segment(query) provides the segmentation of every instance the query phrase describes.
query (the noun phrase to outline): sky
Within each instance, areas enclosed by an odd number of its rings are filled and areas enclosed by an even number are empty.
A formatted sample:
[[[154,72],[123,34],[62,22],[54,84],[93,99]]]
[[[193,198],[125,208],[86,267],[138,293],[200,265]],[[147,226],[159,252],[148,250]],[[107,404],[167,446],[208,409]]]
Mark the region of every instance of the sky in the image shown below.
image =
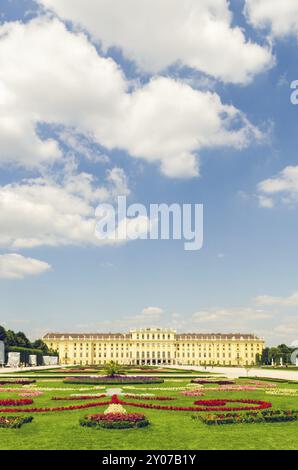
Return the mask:
[[[298,78],[298,3],[294,0],[201,0],[121,0],[2,0],[0,9],[0,324],[15,330],[23,330],[33,339],[49,332],[116,332],[141,327],[169,327],[181,332],[231,332],[254,333],[265,338],[268,345],[290,343],[298,338],[297,212],[298,202],[298,107],[291,103],[291,83]],[[94,235],[95,210],[99,203],[115,203],[118,195],[126,195],[130,203],[204,204],[204,244],[200,251],[185,251],[182,240],[139,240],[116,244],[101,243]]]

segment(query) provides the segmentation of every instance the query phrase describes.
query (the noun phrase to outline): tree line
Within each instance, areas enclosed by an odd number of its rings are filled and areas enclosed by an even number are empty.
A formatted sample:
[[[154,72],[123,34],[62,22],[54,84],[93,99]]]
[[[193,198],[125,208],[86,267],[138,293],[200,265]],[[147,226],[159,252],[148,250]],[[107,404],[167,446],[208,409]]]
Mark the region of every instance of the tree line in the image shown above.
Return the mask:
[[[42,351],[45,355],[51,352],[45,343],[40,339],[38,339],[33,342],[31,342],[23,332],[15,332],[9,329],[7,330],[2,326],[0,324],[0,341],[3,341],[7,350],[9,350],[12,348],[22,348]]]
[[[261,355],[257,355],[257,363],[261,365],[271,365],[273,360],[275,365],[279,365],[282,358],[282,363],[285,365],[291,365],[291,355],[295,349],[288,346],[284,344],[282,344],[275,347],[268,347],[264,348]]]

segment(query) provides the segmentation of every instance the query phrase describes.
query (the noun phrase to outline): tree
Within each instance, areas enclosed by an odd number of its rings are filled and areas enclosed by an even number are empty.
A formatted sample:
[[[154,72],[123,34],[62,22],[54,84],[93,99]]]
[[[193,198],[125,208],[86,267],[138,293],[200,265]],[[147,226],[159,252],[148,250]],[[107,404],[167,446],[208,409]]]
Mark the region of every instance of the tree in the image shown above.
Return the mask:
[[[32,343],[32,348],[35,349],[39,349],[43,351],[46,355],[49,351],[49,349],[47,345],[40,339],[38,339]]]
[[[6,331],[4,327],[0,325],[0,341],[5,341],[6,337]]]
[[[267,347],[263,349],[261,357],[261,364],[266,365],[270,364],[269,353],[270,349]]]
[[[15,332],[11,330],[7,330],[6,332],[6,336],[5,341],[6,346],[18,346]]]
[[[106,364],[104,370],[107,376],[110,377],[114,377],[119,374],[120,374],[121,370],[121,369],[120,365],[116,362],[114,361],[110,361],[110,362]]]
[[[27,348],[31,348],[32,347],[31,343],[24,333],[22,332],[17,332],[15,336],[16,338],[16,342],[17,342],[16,346],[21,347]]]

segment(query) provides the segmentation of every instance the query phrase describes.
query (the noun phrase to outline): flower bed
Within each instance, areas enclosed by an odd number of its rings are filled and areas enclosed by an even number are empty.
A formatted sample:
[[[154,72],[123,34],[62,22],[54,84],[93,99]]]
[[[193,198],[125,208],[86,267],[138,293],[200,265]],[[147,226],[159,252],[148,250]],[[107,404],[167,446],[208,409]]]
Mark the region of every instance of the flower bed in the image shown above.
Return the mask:
[[[212,403],[216,400],[209,400],[207,406],[190,406],[186,407],[168,406],[154,404],[148,403],[140,403],[128,402],[121,400],[116,396],[112,397],[113,403],[117,403],[128,406],[144,408],[153,409],[173,411],[195,411],[199,412],[210,411],[240,411],[259,410],[269,408],[273,405],[268,402],[256,400],[234,400],[228,399],[223,402],[227,403],[236,403],[247,404],[248,406],[239,407],[235,407],[217,406]],[[196,404],[200,402],[195,402]]]
[[[6,399],[4,400],[0,400],[0,406],[22,406],[29,405],[33,403],[33,400],[31,399],[16,399],[18,400],[10,399]]]
[[[215,410],[220,411],[238,411],[247,410],[245,411],[260,409],[264,409],[269,408],[273,405],[271,403],[257,400],[239,399],[227,399],[223,400],[199,400],[194,402],[195,405],[206,406],[205,411]],[[228,403],[235,403],[248,404],[249,406],[241,407],[228,407],[224,406]],[[250,406],[252,405],[257,405],[255,406]]]
[[[137,428],[141,428],[149,425],[149,422],[145,415],[138,413],[102,413],[88,416],[80,420],[80,425],[89,427],[109,429],[120,429]]]
[[[139,400],[149,400],[164,401],[168,401],[175,400],[175,398],[174,397],[162,396],[147,396],[141,395],[127,394],[126,393],[125,398],[129,398]]]
[[[265,382],[271,382],[284,383],[288,383],[290,382],[286,379],[278,378],[264,377],[260,377],[256,376],[254,377],[250,377],[251,382],[252,381]],[[246,379],[247,381],[247,377],[240,376],[239,379]],[[292,381],[291,383],[293,383]]]
[[[269,411],[248,412],[243,414],[237,413],[213,414],[209,414],[205,416],[199,416],[195,415],[191,418],[196,419],[200,419],[204,424],[211,425],[216,425],[250,423],[268,423],[294,421],[298,420],[298,410],[271,410]]]
[[[33,418],[34,417],[23,417],[17,416],[19,417],[13,416],[0,416],[0,428],[19,428],[24,424],[32,422]]]
[[[277,384],[273,383],[269,383],[265,382],[252,380],[248,383],[250,384],[257,387],[266,388],[272,388],[277,387]]]
[[[211,407],[218,406],[216,407],[221,406],[221,407],[226,405],[227,401],[228,400],[220,400],[214,399],[216,400],[199,400],[194,402],[194,404],[202,406],[206,406],[208,407],[213,406]]]
[[[37,382],[35,381],[37,380],[29,379],[31,380],[23,379],[7,379],[3,380],[1,379],[0,381],[0,385],[29,385]]]
[[[16,408],[12,409],[0,409],[0,413],[9,412],[17,412],[28,413],[26,412],[35,413],[60,412],[77,410],[109,405],[112,402],[98,402],[94,403],[88,403],[80,405],[76,405],[65,407],[61,407],[47,408],[49,407],[41,408],[30,408],[28,409],[24,408],[20,409]]]
[[[230,385],[234,384],[234,381],[226,380],[215,380],[197,379],[192,379],[191,382],[192,383],[204,385],[207,384],[224,385]]]
[[[44,394],[40,391],[25,391],[20,393],[19,392],[19,396],[26,398],[31,398],[38,397]]]
[[[276,389],[272,390],[268,390],[267,389],[266,394],[270,395],[281,396],[298,396],[298,389]]]
[[[98,399],[106,397],[105,393],[101,395],[96,395],[90,396],[86,395],[79,396],[61,397],[52,397],[52,400],[57,401],[75,401],[82,400]]]
[[[72,384],[90,384],[94,385],[99,384],[115,385],[122,384],[149,384],[164,383],[164,379],[154,377],[120,376],[111,377],[105,376],[94,377],[86,376],[80,377],[70,377],[65,379],[63,383]]]
[[[197,390],[188,390],[181,392],[182,395],[191,397],[202,396],[205,394],[201,391],[203,390],[201,389]]]
[[[186,389],[185,385],[184,387],[133,387],[128,386],[124,387],[126,390],[131,389],[135,390],[148,391],[146,390],[153,391],[179,391],[186,390]]]
[[[258,391],[263,390],[259,387],[254,386],[246,385],[248,386],[242,385],[244,386],[238,385],[223,385],[225,386],[213,387],[207,387],[203,388],[203,391],[222,392],[229,392],[248,391]]]
[[[28,412],[33,413],[58,412],[76,410],[115,404],[144,408],[153,409],[175,411],[192,411],[196,412],[213,411],[240,411],[257,410],[269,408],[273,405],[268,402],[253,400],[234,400],[228,399],[224,400],[220,400],[220,406],[218,406],[218,400],[200,401],[195,402],[195,405],[203,405],[201,406],[186,406],[188,407],[166,406],[157,404],[132,402],[121,400],[115,395],[107,402],[93,402],[84,404],[65,407],[43,408],[27,408],[17,409],[19,408],[10,409],[6,408],[0,409],[0,413],[9,412],[22,412],[26,413]],[[240,403],[249,406],[235,407],[236,406],[230,408],[225,406],[228,403]],[[8,405],[6,400],[6,406],[13,406],[11,402],[17,402],[14,400],[9,400],[11,404]],[[23,402],[28,402],[28,400],[23,400]],[[31,404],[32,400],[30,400]]]

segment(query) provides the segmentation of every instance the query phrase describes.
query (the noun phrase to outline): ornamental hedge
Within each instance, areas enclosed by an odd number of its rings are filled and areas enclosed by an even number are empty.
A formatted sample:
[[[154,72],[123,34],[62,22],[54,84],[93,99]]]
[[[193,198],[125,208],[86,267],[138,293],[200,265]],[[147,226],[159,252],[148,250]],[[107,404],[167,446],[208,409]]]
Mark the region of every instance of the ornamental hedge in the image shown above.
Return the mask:
[[[198,419],[207,425],[219,425],[230,424],[253,423],[274,423],[279,422],[298,421],[298,410],[267,410],[263,411],[240,413],[210,414],[205,416],[201,416],[195,415],[191,417],[194,419]]]
[[[20,362],[24,364],[29,364],[29,356],[32,355],[36,355],[37,357],[37,365],[39,366],[43,365],[43,356],[46,354],[40,349],[36,349],[28,348],[13,346],[9,346],[6,350],[6,363],[8,359],[8,353],[11,352],[19,352],[20,354]],[[50,356],[58,356],[58,353],[49,352],[45,355]]]
[[[103,384],[108,385],[141,384],[151,384],[164,383],[164,379],[154,377],[122,376],[116,376],[112,377],[106,376],[93,377],[87,376],[83,376],[79,377],[69,377],[62,381],[66,384],[87,384],[96,385]]]

